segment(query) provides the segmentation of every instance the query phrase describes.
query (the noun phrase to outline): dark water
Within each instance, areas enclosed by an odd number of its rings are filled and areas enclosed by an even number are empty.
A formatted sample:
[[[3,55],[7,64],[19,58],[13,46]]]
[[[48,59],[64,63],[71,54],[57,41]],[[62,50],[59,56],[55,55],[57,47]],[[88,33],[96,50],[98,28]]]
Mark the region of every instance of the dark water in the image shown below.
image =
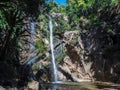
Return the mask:
[[[70,82],[58,82],[56,83],[44,83],[40,84],[40,86],[39,90],[120,90],[120,85],[118,84],[107,83],[99,82],[93,82],[95,83],[87,82],[76,83]]]

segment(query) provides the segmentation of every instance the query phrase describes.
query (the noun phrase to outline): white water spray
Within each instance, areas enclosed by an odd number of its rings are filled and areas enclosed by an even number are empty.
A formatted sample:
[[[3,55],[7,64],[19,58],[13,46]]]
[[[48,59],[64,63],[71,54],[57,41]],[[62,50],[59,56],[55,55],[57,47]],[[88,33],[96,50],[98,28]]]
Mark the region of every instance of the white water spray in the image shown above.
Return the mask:
[[[52,69],[53,67],[53,72],[54,82],[57,82],[57,69],[55,61],[54,51],[53,38],[53,30],[52,19],[50,15],[49,18],[49,22],[50,36],[50,45],[52,58],[52,67],[53,65]]]
[[[35,23],[31,17],[30,27],[31,29],[31,33],[30,31],[31,35],[31,46],[30,44],[31,50],[33,50],[35,49],[35,46],[33,45],[35,34],[36,36],[35,29]]]

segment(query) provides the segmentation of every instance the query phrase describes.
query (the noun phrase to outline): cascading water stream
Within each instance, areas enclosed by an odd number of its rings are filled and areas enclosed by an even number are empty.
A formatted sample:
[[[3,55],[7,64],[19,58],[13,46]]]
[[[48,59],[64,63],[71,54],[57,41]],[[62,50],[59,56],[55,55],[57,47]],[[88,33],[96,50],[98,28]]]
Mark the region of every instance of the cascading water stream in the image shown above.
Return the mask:
[[[36,35],[35,29],[36,31],[35,25],[36,25],[32,17],[30,17],[29,20],[30,34],[30,41],[29,39],[30,43],[30,51],[32,52],[36,49],[34,45],[34,39]],[[25,64],[32,65],[36,62],[38,57],[40,56],[38,55],[33,56],[31,57],[32,56],[28,57],[27,63]]]
[[[31,29],[30,33],[31,35],[31,44],[30,47],[32,51],[33,49],[34,51],[35,47],[33,44],[35,35],[36,35],[35,30],[35,23],[31,17],[30,27]]]
[[[53,74],[54,82],[57,82],[58,81],[57,78],[58,80],[57,75],[57,69],[55,61],[54,51],[53,38],[53,30],[52,19],[50,15],[49,18],[49,22],[50,36],[50,43],[51,53],[52,57],[50,58],[52,58],[52,62]]]

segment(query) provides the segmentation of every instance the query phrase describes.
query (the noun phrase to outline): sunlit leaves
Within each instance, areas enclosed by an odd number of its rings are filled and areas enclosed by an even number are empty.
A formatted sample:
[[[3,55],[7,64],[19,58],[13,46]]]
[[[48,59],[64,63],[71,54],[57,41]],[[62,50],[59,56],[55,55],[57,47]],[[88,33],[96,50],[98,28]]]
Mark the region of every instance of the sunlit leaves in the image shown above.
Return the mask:
[[[78,4],[79,6],[84,4],[84,0],[78,0]]]
[[[91,6],[93,3],[94,5],[95,0],[78,0],[78,5],[84,7],[82,8],[87,8]]]

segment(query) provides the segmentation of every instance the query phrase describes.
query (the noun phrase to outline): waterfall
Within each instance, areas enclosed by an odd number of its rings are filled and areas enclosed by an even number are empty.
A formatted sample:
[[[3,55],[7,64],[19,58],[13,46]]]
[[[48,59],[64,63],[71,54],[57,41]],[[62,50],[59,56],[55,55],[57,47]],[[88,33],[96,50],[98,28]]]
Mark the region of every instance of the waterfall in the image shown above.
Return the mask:
[[[30,26],[30,28],[31,32],[30,30],[31,38],[31,42],[30,46],[31,50],[34,50],[35,48],[34,44],[33,46],[34,40],[34,38],[36,34],[35,31],[35,23],[31,17]]]
[[[34,52],[36,48],[35,49],[34,41],[36,34],[35,30],[36,30],[35,26],[36,26],[35,22],[32,17],[29,17],[29,25],[30,29],[29,27],[30,31],[30,41],[29,39],[30,45],[30,53]],[[27,63],[25,64],[32,65],[37,61],[38,57],[39,56],[41,55],[37,55],[33,56],[30,55],[28,58],[27,62],[25,62]]]
[[[52,58],[51,56],[52,60],[52,66],[53,72],[54,82],[57,82],[57,69],[55,61],[54,51],[53,38],[53,30],[52,19],[50,15],[49,18],[49,22],[50,36],[50,44],[51,52]]]

